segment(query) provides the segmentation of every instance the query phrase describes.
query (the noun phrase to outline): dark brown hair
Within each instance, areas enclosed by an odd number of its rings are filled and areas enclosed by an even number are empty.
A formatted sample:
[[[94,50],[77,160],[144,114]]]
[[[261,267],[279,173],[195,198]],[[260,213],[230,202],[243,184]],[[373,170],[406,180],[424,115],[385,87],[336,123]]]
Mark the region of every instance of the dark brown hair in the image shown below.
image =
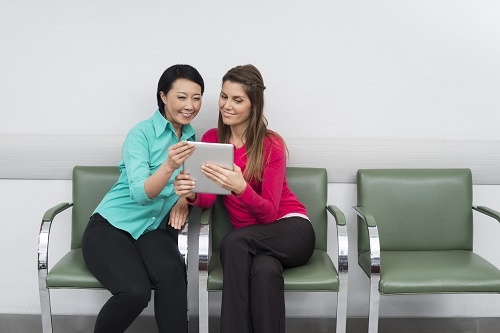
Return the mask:
[[[228,81],[241,84],[251,103],[251,108],[249,118],[249,124],[244,134],[244,141],[248,162],[243,172],[247,181],[256,180],[262,180],[262,173],[264,166],[265,158],[264,153],[264,138],[272,136],[278,139],[286,149],[286,146],[282,138],[276,133],[266,128],[268,123],[263,113],[264,107],[264,91],[266,88],[260,71],[254,65],[248,64],[246,65],[238,66],[231,69],[223,76],[222,83]],[[218,141],[224,143],[228,143],[231,136],[231,131],[230,126],[224,124],[221,113],[219,114],[218,125]]]

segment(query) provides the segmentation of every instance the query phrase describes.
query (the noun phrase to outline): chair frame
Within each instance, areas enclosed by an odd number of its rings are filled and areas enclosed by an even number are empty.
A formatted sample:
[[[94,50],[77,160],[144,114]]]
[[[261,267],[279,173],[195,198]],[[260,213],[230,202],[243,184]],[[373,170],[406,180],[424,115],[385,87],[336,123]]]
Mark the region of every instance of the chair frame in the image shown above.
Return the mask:
[[[48,252],[50,237],[50,233],[53,220],[56,215],[69,208],[72,207],[72,203],[62,203],[57,205],[46,211],[42,219],[39,235],[38,256],[38,279],[41,310],[42,324],[42,333],[52,333],[53,331],[51,306],[49,290],[46,285],[46,280],[48,273]]]
[[[379,233],[375,218],[361,207],[354,206],[354,211],[365,223],[368,231],[370,250],[370,274],[369,279],[370,281],[369,296],[368,333],[378,333],[378,328],[379,317],[380,297],[379,287],[381,266],[380,259],[380,246]],[[495,219],[500,223],[500,213],[487,207],[473,205],[472,209]]]
[[[348,241],[347,228],[345,216],[339,208],[333,205],[326,205],[325,210],[330,213],[335,220],[337,233],[337,242],[338,248],[337,257],[337,268],[339,280],[339,289],[337,293],[336,324],[336,333],[346,333],[348,289]],[[212,207],[201,210],[200,219],[200,229],[198,230],[199,240],[198,264],[197,271],[192,275],[208,276],[208,265],[212,251],[210,241],[210,228],[212,217]],[[200,327],[204,326],[209,328],[209,293],[214,291],[208,291],[205,287],[203,291],[207,303],[202,304],[200,300],[199,309],[203,316],[199,315],[200,321]]]

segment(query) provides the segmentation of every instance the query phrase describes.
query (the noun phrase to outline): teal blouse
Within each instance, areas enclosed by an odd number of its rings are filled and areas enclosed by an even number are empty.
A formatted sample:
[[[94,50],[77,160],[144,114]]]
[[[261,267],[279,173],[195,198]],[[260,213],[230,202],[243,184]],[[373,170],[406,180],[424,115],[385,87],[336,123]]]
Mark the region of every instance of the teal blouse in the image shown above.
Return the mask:
[[[101,215],[117,228],[127,231],[136,239],[146,232],[156,229],[167,215],[178,199],[173,187],[173,181],[181,169],[175,171],[162,191],[156,198],[151,199],[145,194],[144,184],[147,178],[155,172],[168,158],[168,147],[182,140],[195,141],[195,130],[190,124],[182,126],[182,138],[178,139],[172,124],[163,117],[158,109],[150,119],[141,122],[131,129],[126,138],[122,147],[122,159],[119,164],[120,175],[118,181],[104,197],[94,212]]]

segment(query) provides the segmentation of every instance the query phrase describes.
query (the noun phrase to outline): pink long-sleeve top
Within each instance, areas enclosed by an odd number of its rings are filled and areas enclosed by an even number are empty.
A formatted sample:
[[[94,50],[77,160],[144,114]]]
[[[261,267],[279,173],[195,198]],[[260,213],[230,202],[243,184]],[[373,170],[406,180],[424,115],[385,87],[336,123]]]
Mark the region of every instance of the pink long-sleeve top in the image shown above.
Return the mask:
[[[272,223],[279,219],[291,214],[306,216],[306,208],[297,198],[288,186],[286,178],[286,151],[282,142],[278,138],[271,136],[267,136],[264,143],[265,164],[263,170],[262,181],[258,181],[254,180],[249,183],[243,193],[238,196],[234,194],[224,196],[223,201],[227,209],[231,221],[235,228],[239,228],[254,224],[267,224]],[[192,204],[202,208],[208,208],[213,204],[216,198],[216,194],[204,194],[198,193],[197,198]],[[243,171],[247,163],[246,146],[234,149],[234,161]],[[215,128],[207,131],[202,138],[202,142],[210,142],[214,143],[218,142],[217,129]]]

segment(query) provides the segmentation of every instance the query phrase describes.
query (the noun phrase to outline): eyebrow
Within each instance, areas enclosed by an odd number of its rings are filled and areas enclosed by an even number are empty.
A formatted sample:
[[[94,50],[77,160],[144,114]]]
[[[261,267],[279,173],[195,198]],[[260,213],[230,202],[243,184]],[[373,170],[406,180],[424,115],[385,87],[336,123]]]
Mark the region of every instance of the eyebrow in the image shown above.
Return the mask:
[[[232,98],[237,98],[246,99],[247,97],[243,95],[235,95],[237,96],[232,96]],[[221,90],[221,94],[225,94],[223,95],[228,96],[225,92]]]
[[[181,93],[187,95],[189,94],[183,91],[178,91],[175,93]],[[196,93],[193,95],[200,95],[201,97],[201,93]]]

